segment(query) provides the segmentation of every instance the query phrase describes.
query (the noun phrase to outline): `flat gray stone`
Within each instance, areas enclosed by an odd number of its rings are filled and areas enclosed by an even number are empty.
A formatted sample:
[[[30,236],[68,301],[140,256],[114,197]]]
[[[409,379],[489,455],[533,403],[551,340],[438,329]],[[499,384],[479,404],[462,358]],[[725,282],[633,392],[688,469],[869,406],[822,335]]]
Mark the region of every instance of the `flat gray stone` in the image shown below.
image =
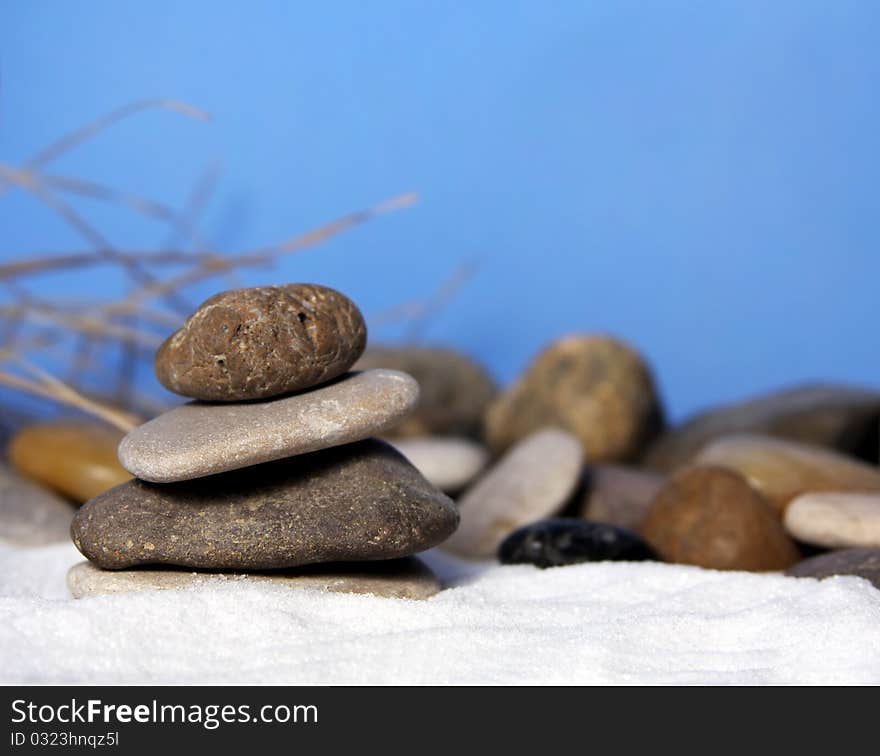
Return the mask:
[[[76,510],[71,504],[45,489],[23,478],[0,463],[0,539],[17,546],[33,547],[62,542],[69,540],[71,523]]]
[[[175,408],[132,430],[119,445],[119,461],[132,474],[145,481],[165,483],[189,480],[354,442],[383,433],[396,424],[412,410],[418,398],[418,383],[407,374],[391,370],[371,370],[359,373],[350,373],[334,382],[303,393],[265,401],[235,404],[188,403]]]
[[[426,479],[438,488],[449,493],[458,492],[471,482],[482,470],[488,462],[489,456],[485,447],[467,438],[435,436],[416,438],[388,439],[389,443],[405,456],[422,474]]]
[[[198,569],[244,571],[291,568],[314,563],[368,561],[406,557],[438,545],[454,531],[459,519],[453,501],[429,484],[407,460],[386,443],[372,439],[197,480],[161,485],[134,479],[88,501],[77,513],[71,531],[74,543],[85,557],[108,570],[150,564],[170,564]]]
[[[880,493],[836,492],[815,492],[801,495],[790,504],[785,513],[784,524],[790,535],[803,542],[828,548],[880,547]]]
[[[788,569],[785,574],[794,577],[823,579],[834,576],[856,576],[867,580],[880,590],[880,548],[855,548],[841,550],[819,555],[805,560]]]
[[[467,558],[489,558],[494,556],[505,537],[520,527],[557,514],[566,506],[578,482],[583,462],[583,452],[579,440],[573,434],[551,427],[529,435],[506,453],[501,460],[471,487],[458,502],[461,520],[458,530],[442,545],[443,549]]]
[[[260,573],[198,572],[169,568],[144,568],[125,570],[104,570],[88,561],[81,562],[70,569],[67,575],[67,585],[73,598],[86,598],[96,596],[132,592],[185,589],[235,582],[276,584],[294,589],[303,588],[338,593],[370,594],[383,597],[413,599],[425,599],[442,590],[439,581],[432,571],[418,559],[411,558],[379,562],[355,564],[323,565],[317,569],[301,568],[296,571]]]

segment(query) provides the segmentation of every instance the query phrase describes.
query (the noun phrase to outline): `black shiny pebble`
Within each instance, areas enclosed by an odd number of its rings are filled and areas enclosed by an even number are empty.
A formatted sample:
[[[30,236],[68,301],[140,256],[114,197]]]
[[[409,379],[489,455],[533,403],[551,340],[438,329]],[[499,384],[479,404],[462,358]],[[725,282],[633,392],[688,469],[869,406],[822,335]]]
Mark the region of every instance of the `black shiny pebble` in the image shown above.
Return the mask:
[[[509,535],[499,547],[498,556],[502,564],[532,564],[542,568],[594,561],[636,561],[656,559],[656,555],[646,543],[635,533],[613,525],[570,518],[559,518],[539,521],[518,529]]]

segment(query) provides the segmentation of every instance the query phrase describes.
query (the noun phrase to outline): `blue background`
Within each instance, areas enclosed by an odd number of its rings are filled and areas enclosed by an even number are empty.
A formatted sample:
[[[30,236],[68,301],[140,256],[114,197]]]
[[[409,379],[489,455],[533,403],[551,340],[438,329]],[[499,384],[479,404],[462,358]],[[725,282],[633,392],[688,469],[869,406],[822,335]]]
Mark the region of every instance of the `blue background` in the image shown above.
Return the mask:
[[[452,304],[431,322],[425,338],[452,343],[483,359],[499,379],[507,381],[551,338],[569,331],[609,331],[629,340],[649,356],[673,416],[789,382],[825,378],[880,385],[877,310],[880,276],[878,158],[880,127],[880,3],[870,1],[680,2],[254,2],[82,2],[0,1],[0,162],[18,163],[60,134],[129,100],[152,96],[180,97],[213,113],[209,125],[154,111],[119,125],[52,166],[54,172],[94,179],[180,205],[207,163],[222,158],[222,179],[201,227],[211,243],[230,252],[274,242],[347,212],[410,189],[421,193],[420,205],[376,220],[286,262],[278,271],[247,274],[246,283],[310,279],[343,289],[370,315],[409,299],[424,297],[463,262],[476,258],[480,266]],[[84,246],[62,221],[19,191],[0,198],[0,256]],[[117,244],[143,248],[161,243],[167,231],[119,208],[84,201],[77,206]],[[104,295],[116,283],[108,271],[77,282],[77,293]],[[373,332],[374,339],[400,337],[394,327]],[[70,281],[45,281],[45,292],[71,286]]]

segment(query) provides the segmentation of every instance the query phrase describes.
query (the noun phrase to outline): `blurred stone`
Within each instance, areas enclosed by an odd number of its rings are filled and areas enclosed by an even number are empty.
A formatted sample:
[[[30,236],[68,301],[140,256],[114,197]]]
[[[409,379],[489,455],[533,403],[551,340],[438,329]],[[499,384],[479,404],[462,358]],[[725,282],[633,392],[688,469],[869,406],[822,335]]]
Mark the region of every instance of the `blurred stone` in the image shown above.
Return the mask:
[[[9,447],[9,457],[12,464],[20,473],[80,504],[133,477],[122,466],[117,457],[117,448],[123,436],[121,431],[106,425],[87,422],[61,421],[31,425],[22,429],[13,438]]]
[[[838,575],[862,577],[872,583],[876,588],[880,589],[880,548],[855,548],[836,551],[820,555],[804,560],[788,570],[785,574],[793,577],[812,578],[822,579]]]
[[[196,572],[160,567],[123,570],[104,570],[87,561],[79,563],[70,569],[67,575],[67,584],[73,598],[86,598],[94,596],[131,592],[184,589],[196,586],[209,586],[240,582],[249,583],[270,583],[291,588],[304,588],[339,593],[370,594],[390,598],[425,599],[442,590],[437,577],[424,563],[415,558],[351,564],[328,564],[313,568],[305,567],[292,571],[256,573],[236,573]]]
[[[637,457],[645,445],[662,427],[662,414],[650,371],[639,355],[620,341],[602,336],[571,336],[556,341],[539,354],[516,382],[493,401],[486,414],[486,439],[493,451],[500,452],[540,428],[550,426],[564,428],[579,438],[589,462],[627,461]]]
[[[638,530],[655,496],[665,481],[665,476],[641,469],[614,465],[590,465],[585,468],[581,495],[572,514],[587,520],[606,523],[633,530]]]
[[[639,536],[628,530],[605,523],[598,523],[568,518],[557,518],[540,521],[516,530],[504,539],[499,548],[499,559],[502,564],[532,564],[541,568],[561,566],[586,562],[611,561],[641,561],[655,558],[653,551]]]
[[[677,428],[671,429],[654,441],[645,454],[644,463],[654,469],[668,472],[689,463],[705,445],[719,437],[742,433],[758,434],[827,447],[874,462],[880,458],[880,392],[835,385],[809,385],[775,392],[746,401],[727,405],[699,414]]]
[[[641,527],[641,534],[665,561],[722,570],[772,571],[785,569],[801,559],[797,547],[785,532],[778,517],[762,496],[752,488],[742,475],[722,467],[698,466],[681,470],[670,478],[658,493]]]
[[[157,379],[170,391],[203,401],[236,401],[266,399],[319,385],[346,373],[362,353],[366,344],[366,327],[362,314],[353,302],[335,289],[311,284],[289,284],[281,286],[264,286],[224,291],[209,298],[189,317],[183,327],[170,336],[157,351],[154,365]]]
[[[720,466],[740,472],[767,500],[781,514],[795,497],[807,492],[826,491],[880,490],[880,467],[873,466],[824,448],[766,437],[745,435],[720,438],[706,446],[695,459],[695,463]]]
[[[577,484],[583,460],[582,450],[577,439],[565,431],[552,428],[542,430],[529,436],[514,447],[466,492],[458,502],[461,519],[458,530],[441,545],[443,549],[467,558],[489,558],[494,557],[502,540],[517,527],[557,514],[564,508]]]
[[[794,499],[785,512],[784,523],[788,533],[795,538],[806,543],[827,548],[880,547],[880,493],[833,492],[806,493]]]
[[[74,542],[83,555],[105,569],[118,569],[147,564],[171,564],[198,569],[227,570],[257,570],[289,568],[312,563],[366,561],[401,558],[436,546],[453,532],[460,518],[453,502],[425,480],[404,457],[386,444],[372,439],[191,481],[159,485],[133,480],[89,501],[78,511],[70,531]]]
[[[0,539],[16,546],[32,547],[68,541],[71,523],[75,512],[74,507],[51,492],[21,477],[4,465],[0,464]]]
[[[399,370],[413,376],[420,386],[419,401],[414,411],[394,428],[391,435],[398,437],[445,435],[478,438],[481,432],[482,417],[486,407],[497,391],[496,385],[483,368],[468,356],[449,348],[408,345],[399,347],[385,346],[370,346],[354,367],[359,370],[383,368]]]
[[[483,446],[467,438],[457,437],[429,436],[386,440],[410,461],[428,481],[441,490],[450,493],[458,492],[472,481],[482,471],[488,460],[488,452]]]
[[[417,400],[418,386],[410,376],[395,371],[376,370],[349,374],[333,382],[303,393],[258,402],[240,403],[214,403],[192,402],[177,407],[132,430],[119,444],[119,459],[128,470],[142,480],[163,483],[189,480],[358,441],[384,432],[410,411]]]

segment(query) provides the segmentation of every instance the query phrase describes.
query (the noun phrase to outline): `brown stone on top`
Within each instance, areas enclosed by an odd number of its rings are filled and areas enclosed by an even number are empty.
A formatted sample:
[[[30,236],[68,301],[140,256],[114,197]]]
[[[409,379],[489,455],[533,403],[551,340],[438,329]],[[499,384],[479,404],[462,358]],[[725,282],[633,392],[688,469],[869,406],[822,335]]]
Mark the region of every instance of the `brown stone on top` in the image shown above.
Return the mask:
[[[741,472],[781,515],[795,497],[807,492],[880,490],[880,468],[821,447],[766,437],[742,434],[719,439],[706,446],[695,459],[696,464],[716,465]]]
[[[835,551],[810,558],[803,561],[786,571],[786,576],[823,579],[834,576],[856,576],[867,580],[880,590],[880,548],[853,548]]]
[[[640,529],[642,535],[665,561],[722,570],[771,571],[785,569],[800,560],[800,554],[795,544],[786,534],[778,517],[763,497],[751,487],[744,477],[734,471],[712,466],[693,466],[674,474],[658,493]]]
[[[498,453],[542,426],[555,426],[568,430],[580,439],[588,462],[628,461],[636,457],[662,426],[662,413],[649,368],[638,354],[618,340],[601,336],[570,336],[556,341],[539,354],[518,380],[492,403],[487,411],[485,426],[487,442]]]
[[[183,483],[151,484],[135,479],[113,489],[86,503],[77,513],[71,531],[73,541],[84,556],[107,570],[147,564],[171,564],[199,569],[228,570],[257,570],[286,568],[321,562],[364,561],[405,557],[430,548],[447,538],[458,525],[458,512],[450,499],[431,486],[403,456],[381,441],[369,440]]]
[[[399,437],[417,437],[433,435],[458,435],[476,438],[480,436],[483,415],[486,407],[497,392],[497,387],[486,371],[476,362],[465,354],[447,347],[404,345],[400,346],[369,346],[356,365],[355,370],[386,368],[405,372],[413,376],[420,385],[420,396],[415,410],[393,429],[392,435]]]
[[[590,465],[584,471],[581,494],[574,507],[573,514],[584,519],[612,524],[620,527],[637,531],[648,511],[655,496],[665,482],[665,476],[642,469],[615,465]]]
[[[671,429],[654,441],[646,451],[643,462],[653,469],[668,472],[689,463],[706,444],[722,436],[743,433],[752,433],[827,447],[871,461],[877,461],[880,454],[880,392],[837,385],[808,385],[770,393],[747,401],[733,403],[698,414],[677,428]]]
[[[72,421],[61,421],[30,425],[22,429],[13,437],[8,450],[10,462],[21,474],[55,491],[79,504],[131,478],[130,474],[119,463],[116,452],[119,443],[124,434],[117,429],[99,423]]]
[[[366,326],[362,315],[354,303],[342,294],[330,288],[312,284],[290,284],[281,286],[266,286],[225,291],[209,298],[189,317],[183,327],[168,338],[159,348],[153,365],[158,379],[168,390],[188,397],[209,401],[235,401],[263,399],[309,388],[328,381],[346,372],[362,354],[366,344]]]
[[[67,584],[72,597],[79,598],[121,593],[179,589],[235,583],[268,583],[293,589],[304,588],[335,593],[368,594],[390,598],[425,599],[439,592],[442,586],[432,571],[419,558],[410,558],[351,564],[325,564],[301,567],[294,570],[273,571],[262,573],[199,572],[163,567],[152,567],[122,570],[103,570],[88,561],[77,564],[68,571]]]

